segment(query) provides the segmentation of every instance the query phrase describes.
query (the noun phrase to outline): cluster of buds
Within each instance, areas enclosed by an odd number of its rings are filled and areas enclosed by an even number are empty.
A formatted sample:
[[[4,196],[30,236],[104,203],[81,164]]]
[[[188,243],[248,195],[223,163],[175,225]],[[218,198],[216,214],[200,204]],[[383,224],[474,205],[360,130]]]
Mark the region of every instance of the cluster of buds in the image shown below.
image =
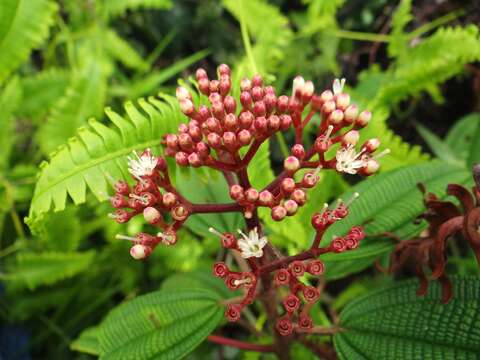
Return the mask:
[[[377,138],[369,139],[359,146],[359,130],[367,125],[372,117],[369,111],[360,111],[350,103],[350,97],[343,90],[345,80],[334,80],[333,88],[316,95],[313,83],[300,77],[294,78],[292,95],[277,95],[274,87],[265,85],[260,75],[242,79],[240,86],[240,98],[236,99],[230,95],[232,84],[229,67],[223,64],[218,67],[217,78],[211,80],[204,69],[197,70],[196,77],[199,93],[208,99],[208,103],[183,87],[177,88],[176,95],[182,112],[188,121],[180,124],[176,133],[165,135],[161,140],[167,156],[174,158],[177,165],[195,167],[206,166],[221,172],[227,182],[233,202],[220,204],[194,204],[183,197],[171,183],[165,158],[154,156],[149,149],[129,160],[130,173],[136,183],[132,188],[123,181],[115,184],[116,193],[110,200],[117,211],[110,216],[121,224],[141,213],[147,223],[161,230],[155,235],[141,233],[133,237],[118,234],[118,238],[133,242],[130,253],[136,259],[146,259],[158,244],[173,245],[177,239],[177,232],[189,216],[201,213],[239,212],[244,214],[248,235],[239,230],[239,234],[209,230],[219,237],[223,247],[232,251],[242,271],[235,271],[223,262],[216,262],[213,271],[214,275],[224,280],[227,287],[233,290],[242,289],[245,294],[241,300],[228,305],[225,314],[228,320],[237,321],[241,316],[242,310],[256,299],[266,299],[264,291],[274,291],[273,298],[288,288],[288,294],[281,299],[285,312],[277,321],[276,328],[281,335],[312,331],[314,325],[308,311],[320,297],[320,290],[305,279],[303,275],[320,276],[326,269],[319,257],[325,253],[338,253],[357,248],[365,235],[361,227],[353,227],[345,236],[334,236],[327,246],[319,246],[328,227],[347,216],[349,206],[358,194],[346,201],[339,200],[331,209],[326,203],[321,211],[313,215],[311,221],[316,235],[310,248],[296,255],[283,256],[263,234],[257,211],[259,207],[269,207],[273,220],[280,221],[295,214],[307,201],[307,190],[315,187],[320,179],[320,171],[330,170],[348,174],[371,175],[379,169],[378,158],[386,154],[388,150],[376,154],[381,142]],[[277,132],[294,130],[295,142],[283,164],[283,171],[263,189],[257,189],[250,183],[247,168],[262,145]],[[314,144],[306,150],[302,139],[306,126],[317,121]]]
[[[424,267],[429,267],[432,272],[432,278],[439,281],[442,287],[442,302],[447,303],[453,295],[452,285],[446,273],[446,263],[448,256],[447,241],[453,238],[455,234],[460,233],[465,237],[475,254],[477,261],[480,267],[480,165],[474,165],[473,170],[473,176],[475,184],[471,192],[459,184],[448,184],[446,193],[458,199],[462,207],[458,207],[453,202],[440,200],[435,194],[427,193],[423,185],[419,183],[419,188],[424,194],[424,203],[427,211],[418,218],[427,220],[429,227],[417,238],[412,239],[399,242],[390,258],[389,272],[394,273],[405,267],[412,266],[420,281],[420,285],[417,294],[421,296],[426,295],[428,288],[428,279],[424,271]]]
[[[129,170],[136,184],[131,188],[124,180],[114,183],[115,194],[110,198],[112,206],[118,210],[109,215],[119,223],[125,223],[135,216],[142,214],[146,222],[160,230],[154,235],[147,234],[142,232],[133,237],[122,235],[117,235],[118,239],[127,240],[132,242],[130,253],[134,259],[146,259],[158,244],[171,245],[175,244],[177,240],[176,232],[189,216],[189,203],[180,196],[170,182],[166,160],[162,157],[155,157],[150,150],[149,148],[139,155],[134,151],[134,157],[129,157]],[[164,220],[167,213],[172,220],[170,224]]]

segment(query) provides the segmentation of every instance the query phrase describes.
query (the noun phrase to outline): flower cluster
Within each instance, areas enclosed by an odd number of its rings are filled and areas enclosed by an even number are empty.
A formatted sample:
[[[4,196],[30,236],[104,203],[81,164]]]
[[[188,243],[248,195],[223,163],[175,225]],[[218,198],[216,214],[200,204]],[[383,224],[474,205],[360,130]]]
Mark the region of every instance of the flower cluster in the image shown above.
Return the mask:
[[[359,146],[359,130],[367,125],[371,119],[371,112],[361,111],[350,102],[350,96],[343,91],[345,80],[334,80],[333,89],[316,94],[312,82],[299,77],[294,78],[291,95],[278,95],[273,87],[265,85],[261,76],[257,75],[241,80],[239,100],[230,95],[232,84],[229,66],[219,65],[216,79],[210,79],[204,69],[197,70],[195,79],[201,97],[181,86],[176,93],[181,111],[189,122],[180,124],[176,133],[166,134],[161,140],[166,156],[174,158],[177,165],[195,167],[206,166],[221,172],[229,187],[231,203],[195,204],[184,198],[170,181],[166,158],[154,156],[149,149],[129,159],[129,170],[135,182],[133,187],[122,181],[116,183],[111,203],[117,210],[110,216],[120,223],[126,222],[136,215],[142,215],[147,223],[159,229],[155,235],[140,233],[134,237],[118,235],[119,239],[132,241],[130,253],[136,259],[146,259],[158,244],[171,245],[177,241],[177,232],[189,216],[202,213],[238,212],[244,215],[247,230],[235,233],[209,230],[220,238],[223,247],[232,251],[240,271],[222,261],[214,264],[213,274],[223,280],[228,288],[234,290],[240,289],[245,293],[240,301],[229,302],[225,315],[230,322],[239,320],[243,309],[257,299],[263,302],[279,334],[286,336],[296,332],[310,332],[314,327],[308,311],[322,294],[311,276],[320,276],[325,270],[324,263],[317,257],[326,253],[338,253],[357,248],[365,235],[361,227],[352,227],[346,235],[325,239],[328,245],[320,246],[325,232],[331,225],[347,216],[350,204],[359,196],[355,193],[346,201],[340,200],[333,206],[326,205],[310,219],[316,234],[312,244],[307,250],[291,256],[284,256],[264,234],[257,211],[259,207],[269,208],[273,220],[279,221],[296,214],[307,201],[307,190],[315,187],[320,179],[320,171],[330,170],[348,174],[371,175],[379,169],[378,159],[389,151],[377,153],[380,143],[378,139],[369,139]],[[283,169],[273,181],[261,190],[250,183],[248,167],[262,145],[279,131],[294,130],[295,142],[283,164]],[[303,141],[307,125],[314,131],[307,131],[314,136],[313,146],[305,148]],[[277,314],[277,300],[281,303],[284,310],[282,315]]]
[[[475,185],[471,193],[463,186],[456,184],[449,184],[447,188],[447,194],[456,198],[461,203],[461,208],[456,206],[453,202],[442,200],[432,193],[426,193],[425,187],[419,183],[420,190],[425,194],[424,203],[427,211],[419,217],[428,221],[429,226],[427,230],[422,233],[420,237],[399,242],[390,258],[389,272],[393,273],[408,265],[414,265],[415,272],[420,281],[420,286],[416,294],[421,296],[425,295],[428,289],[428,279],[424,271],[424,266],[430,267],[433,279],[437,279],[442,285],[443,296],[442,301],[446,304],[452,297],[452,286],[445,270],[448,255],[446,242],[459,232],[465,237],[476,256],[478,264],[480,265],[480,164],[473,167],[473,174]]]

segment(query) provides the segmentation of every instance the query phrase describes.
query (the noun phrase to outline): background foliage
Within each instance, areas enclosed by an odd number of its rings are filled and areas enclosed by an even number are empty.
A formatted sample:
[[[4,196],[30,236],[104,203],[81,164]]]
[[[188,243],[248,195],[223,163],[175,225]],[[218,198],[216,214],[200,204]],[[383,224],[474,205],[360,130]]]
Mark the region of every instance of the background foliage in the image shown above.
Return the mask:
[[[114,234],[126,230],[108,219],[108,202],[111,180],[127,176],[125,156],[134,149],[157,146],[160,135],[175,128],[183,120],[173,95],[177,77],[187,78],[198,64],[212,72],[220,62],[232,63],[236,75],[262,73],[277,89],[289,92],[292,78],[299,73],[315,82],[317,90],[330,86],[333,77],[345,77],[354,102],[373,111],[374,119],[362,137],[378,137],[392,152],[382,163],[382,174],[365,181],[324,174],[311,200],[299,216],[275,225],[263,214],[271,240],[290,252],[308,245],[312,235],[308,220],[319,204],[358,191],[363,195],[352,207],[351,216],[336,225],[328,234],[343,234],[351,225],[365,223],[368,238],[357,251],[321,258],[326,262],[328,282],[317,322],[330,325],[324,309],[339,311],[342,324],[352,330],[333,338],[340,358],[358,358],[372,347],[401,360],[420,350],[432,356],[447,345],[455,356],[477,354],[479,341],[459,331],[453,344],[442,342],[445,317],[456,319],[451,325],[461,329],[460,316],[472,327],[479,312],[471,303],[479,294],[478,278],[457,279],[455,300],[445,308],[433,308],[438,324],[428,326],[438,329],[424,337],[392,326],[397,322],[411,323],[428,307],[428,300],[440,297],[437,288],[425,300],[410,296],[415,282],[395,283],[381,291],[367,295],[370,287],[392,283],[392,279],[378,273],[373,265],[376,260],[385,261],[394,242],[376,235],[389,231],[406,240],[422,231],[426,225],[412,222],[424,209],[415,183],[422,181],[430,191],[441,195],[450,181],[471,186],[470,166],[480,160],[480,56],[479,9],[475,2],[391,0],[305,0],[301,1],[229,0],[174,1],[164,0],[28,0],[5,0],[0,2],[0,273],[0,358],[12,359],[47,358],[118,358],[121,344],[131,340],[126,357],[160,356],[178,358],[187,354],[193,359],[211,358],[220,352],[228,359],[255,358],[254,354],[224,349],[202,341],[222,320],[218,299],[231,296],[208,275],[219,246],[206,230],[210,224],[227,229],[239,227],[239,217],[206,215],[189,220],[176,247],[157,249],[147,263],[130,260],[126,244],[114,240]],[[174,175],[189,199],[221,201],[226,185],[206,170],[198,177],[182,171]],[[264,185],[273,177],[292,138],[290,133],[262,148],[251,170],[254,184]],[[474,257],[460,242],[452,244],[451,272],[464,276],[476,274]],[[391,323],[383,323],[376,317],[387,306]],[[312,357],[305,348],[294,347],[292,356]],[[265,321],[261,314],[250,314],[260,331]],[[137,233],[142,225],[132,220],[125,232]],[[236,338],[247,338],[242,330],[227,328]],[[179,316],[178,307],[188,307],[190,313]],[[188,190],[200,187],[206,189],[201,195]]]

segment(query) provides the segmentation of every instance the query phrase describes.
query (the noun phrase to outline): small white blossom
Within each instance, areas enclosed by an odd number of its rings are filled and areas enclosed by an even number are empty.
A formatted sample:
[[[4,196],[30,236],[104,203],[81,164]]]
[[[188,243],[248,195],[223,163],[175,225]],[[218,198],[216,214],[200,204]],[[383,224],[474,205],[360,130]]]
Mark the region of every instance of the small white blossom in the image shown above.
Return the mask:
[[[340,79],[335,79],[333,83],[333,91],[334,95],[337,95],[342,94],[346,79],[344,78]]]
[[[129,172],[135,177],[139,179],[143,176],[148,176],[152,175],[154,170],[157,165],[158,159],[154,156],[152,154],[148,148],[140,157],[134,150],[133,152],[136,158],[126,157],[128,158]]]
[[[242,231],[238,230],[242,237],[238,240],[237,244],[241,251],[242,258],[248,258],[255,257],[259,258],[263,256],[263,249],[267,243],[267,237],[264,236],[260,238],[256,227],[254,229],[250,231],[248,236],[243,233]]]
[[[353,145],[349,145],[337,151],[336,156],[336,167],[337,171],[346,173],[351,174],[356,174],[359,169],[365,166],[366,162],[365,160],[360,158],[363,154],[363,150],[357,153]]]

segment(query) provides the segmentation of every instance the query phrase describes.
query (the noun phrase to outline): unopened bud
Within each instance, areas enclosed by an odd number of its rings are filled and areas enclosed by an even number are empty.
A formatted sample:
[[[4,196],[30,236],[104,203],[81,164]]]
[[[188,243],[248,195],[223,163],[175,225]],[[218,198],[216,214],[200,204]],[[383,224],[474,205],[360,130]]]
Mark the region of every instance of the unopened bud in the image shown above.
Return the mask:
[[[263,190],[265,191],[260,192],[258,202],[261,204],[259,205],[270,207],[272,206],[274,202],[274,198],[271,192],[267,190]]]
[[[281,188],[283,192],[288,194],[293,192],[296,188],[295,180],[292,178],[288,178],[288,177],[284,179],[283,179],[281,183]]]
[[[337,109],[330,113],[329,118],[329,123],[337,125],[341,123],[343,121],[344,115],[343,111]]]
[[[236,109],[236,104],[237,106],[235,99],[231,96],[226,96],[224,100],[224,107],[226,112],[229,113],[235,113]]]
[[[143,211],[143,215],[146,222],[150,224],[155,224],[163,220],[162,217],[161,213],[155,208],[153,207],[146,207]]]
[[[252,88],[251,93],[253,100],[257,102],[258,101],[262,100],[264,96],[264,93],[263,88],[259,87],[260,86],[256,86]]]
[[[178,205],[173,208],[170,213],[171,213],[172,218],[178,221],[184,221],[188,218],[189,214],[189,213],[188,209],[184,206],[182,205]]]
[[[344,112],[344,120],[349,124],[350,124],[354,123],[357,117],[358,113],[358,107],[355,105],[351,105],[347,107]]]
[[[351,145],[355,146],[358,142],[360,135],[358,131],[354,130],[351,130],[349,131],[343,135],[342,140],[342,144],[347,145]]]
[[[151,247],[139,244],[135,244],[137,245],[132,246],[130,250],[130,254],[133,258],[137,260],[141,260],[146,258],[150,255],[152,251]]]
[[[305,148],[300,144],[295,144],[292,148],[292,155],[297,158],[299,159],[303,159],[305,156]]]
[[[362,111],[358,116],[355,122],[356,125],[362,127],[366,126],[370,121],[372,116],[371,112],[366,110],[364,111]]]
[[[342,93],[336,96],[336,106],[338,109],[345,110],[350,104],[350,96],[346,93]]]
[[[248,202],[254,203],[258,200],[259,196],[259,192],[255,189],[254,188],[250,188],[245,191],[245,197]]]
[[[271,215],[272,219],[276,221],[280,221],[284,219],[285,218],[287,214],[287,210],[282,205],[278,205],[278,206],[273,207],[271,211]]]
[[[303,206],[305,203],[307,199],[305,191],[304,191],[300,189],[296,189],[291,195],[291,199],[293,199],[298,205]]]
[[[166,192],[162,197],[162,201],[165,206],[170,209],[171,208],[177,203],[177,196],[171,192]]]
[[[300,162],[298,158],[294,156],[288,156],[284,161],[284,168],[287,172],[292,173],[296,172],[300,167]]]
[[[240,83],[240,88],[242,92],[245,91],[250,91],[252,87],[251,80],[245,77],[245,78],[242,79]]]
[[[177,164],[181,166],[187,166],[188,164],[188,155],[184,152],[180,151],[175,154],[175,159]]]
[[[289,100],[288,96],[284,95],[282,95],[278,97],[277,102],[277,108],[278,112],[282,113],[287,111],[288,107]]]
[[[283,206],[286,209],[287,215],[291,216],[295,214],[296,213],[298,209],[298,205],[294,200],[290,199],[286,201],[285,202]]]
[[[193,167],[198,167],[202,165],[202,161],[197,153],[193,152],[192,153],[188,155],[188,160],[189,164]]]
[[[234,200],[238,201],[243,199],[244,197],[244,191],[243,187],[237,184],[235,184],[230,187],[230,197]]]

